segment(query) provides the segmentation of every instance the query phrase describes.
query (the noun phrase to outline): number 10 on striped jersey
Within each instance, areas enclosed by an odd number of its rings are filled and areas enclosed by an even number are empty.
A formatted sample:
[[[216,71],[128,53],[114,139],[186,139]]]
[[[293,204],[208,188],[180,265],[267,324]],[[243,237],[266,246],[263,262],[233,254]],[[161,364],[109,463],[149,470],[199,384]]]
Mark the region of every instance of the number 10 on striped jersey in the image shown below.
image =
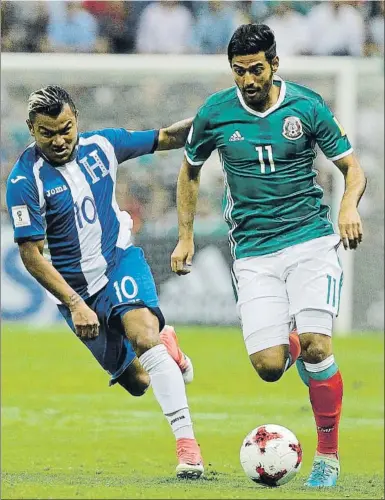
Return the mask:
[[[270,168],[270,173],[275,171],[275,167],[273,158],[272,147],[271,145],[268,145],[264,146],[258,146],[255,148],[258,154],[258,157],[261,169],[261,173],[264,174],[266,173],[266,166],[264,158],[264,148],[267,152],[268,162],[268,164]]]

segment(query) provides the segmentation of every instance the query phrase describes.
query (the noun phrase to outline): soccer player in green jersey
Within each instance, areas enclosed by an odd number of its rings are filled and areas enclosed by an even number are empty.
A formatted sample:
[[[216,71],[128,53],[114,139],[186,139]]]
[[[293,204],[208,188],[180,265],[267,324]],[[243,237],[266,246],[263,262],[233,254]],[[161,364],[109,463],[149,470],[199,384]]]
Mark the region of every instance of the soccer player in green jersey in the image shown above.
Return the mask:
[[[199,186],[200,169],[213,150],[217,149],[222,163],[225,184],[224,217],[228,224],[230,249],[234,259],[232,274],[245,343],[252,365],[264,381],[276,382],[295,361],[302,379],[307,385],[317,428],[318,442],[312,470],[306,485],[310,487],[335,487],[340,470],[338,452],[338,429],[341,411],[343,388],[342,378],[332,352],[332,323],[338,312],[343,273],[336,252],[341,240],[345,249],[356,249],[363,236],[362,224],[357,207],[366,185],[366,179],[344,131],[320,95],[303,86],[283,80],[276,75],[279,64],[273,32],[266,25],[248,24],[238,27],[229,42],[228,57],[236,86],[211,95],[199,110],[193,122],[186,144],[185,155],[178,179],[177,200],[179,227],[179,241],[171,257],[171,268],[178,274],[189,273],[194,252],[193,223]],[[344,175],[345,189],[339,212],[339,235],[335,231],[329,217],[329,208],[322,203],[322,190],[315,182],[316,173],[313,168],[316,144]],[[294,323],[297,331],[289,333]]]

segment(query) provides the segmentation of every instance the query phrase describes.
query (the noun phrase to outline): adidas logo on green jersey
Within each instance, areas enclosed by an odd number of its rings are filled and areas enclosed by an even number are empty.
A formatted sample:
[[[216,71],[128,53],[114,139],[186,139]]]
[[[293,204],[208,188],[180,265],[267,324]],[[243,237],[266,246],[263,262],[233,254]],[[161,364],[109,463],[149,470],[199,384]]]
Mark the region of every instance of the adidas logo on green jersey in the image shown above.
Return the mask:
[[[231,136],[229,139],[230,142],[236,141],[240,141],[244,140],[244,138],[240,133],[239,131],[235,131]]]

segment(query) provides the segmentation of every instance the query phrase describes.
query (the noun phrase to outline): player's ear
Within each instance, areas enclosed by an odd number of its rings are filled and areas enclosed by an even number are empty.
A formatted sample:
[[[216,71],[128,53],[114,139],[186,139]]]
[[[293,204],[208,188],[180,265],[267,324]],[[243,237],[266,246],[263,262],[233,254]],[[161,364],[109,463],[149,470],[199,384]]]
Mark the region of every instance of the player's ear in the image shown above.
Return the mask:
[[[28,119],[27,118],[26,122],[31,135],[34,137],[35,136],[32,122]]]
[[[272,65],[271,63],[272,69],[274,73],[277,72],[279,65],[279,57],[277,56],[275,56],[272,61]]]

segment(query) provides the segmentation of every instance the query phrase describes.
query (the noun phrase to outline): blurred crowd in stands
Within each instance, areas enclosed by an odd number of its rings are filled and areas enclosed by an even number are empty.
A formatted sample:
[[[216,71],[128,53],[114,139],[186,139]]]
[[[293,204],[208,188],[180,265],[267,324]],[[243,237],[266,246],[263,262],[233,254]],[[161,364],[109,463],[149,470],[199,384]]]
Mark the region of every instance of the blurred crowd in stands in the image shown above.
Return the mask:
[[[186,2],[164,1],[84,1],[70,2],[56,1],[3,1],[1,5],[2,19],[2,50],[12,52],[41,52],[154,53],[172,54],[189,53],[210,54],[225,53],[232,33],[239,24],[252,21],[267,23],[276,33],[278,54],[285,57],[305,54],[324,55],[379,56],[384,54],[384,2],[354,1],[291,2],[261,1],[196,1]],[[188,116],[192,116],[207,96],[232,82],[230,73],[226,82],[214,75],[199,76],[189,81],[159,77],[155,80],[115,82],[105,86],[73,84],[67,88],[80,109],[80,130],[93,130],[108,126],[125,126],[130,129],[143,129],[164,126]],[[177,221],[175,206],[175,186],[182,153],[175,151],[149,155],[130,161],[118,171],[117,199],[121,208],[130,212],[134,220],[134,233],[176,237]],[[365,75],[358,82],[359,92],[357,136],[355,141],[364,167],[369,174],[371,169],[379,182],[369,184],[370,195],[363,200],[362,206],[367,212],[383,205],[382,170],[383,154],[383,91]],[[3,221],[8,221],[4,197],[5,180],[17,157],[32,140],[25,123],[27,98],[32,89],[27,76],[23,84],[2,80],[1,183],[0,212]],[[204,235],[224,234],[227,230],[220,213],[223,179],[218,159],[211,157],[202,173],[202,185],[195,227],[198,233]],[[327,102],[335,108],[335,91],[328,75],[323,80],[320,75],[300,79],[300,83],[320,90]],[[325,187],[326,202],[330,201],[332,179],[320,154],[317,165],[321,173],[320,183]]]
[[[155,1],[90,0],[66,1],[10,1],[4,0],[1,5],[2,51],[19,52],[154,53],[170,54],[189,53],[208,54],[225,53],[229,39],[235,28],[242,23],[255,22],[268,24],[275,31],[279,55],[334,55],[371,56],[384,54],[384,1],[351,0],[333,1],[182,1],[163,0]]]

